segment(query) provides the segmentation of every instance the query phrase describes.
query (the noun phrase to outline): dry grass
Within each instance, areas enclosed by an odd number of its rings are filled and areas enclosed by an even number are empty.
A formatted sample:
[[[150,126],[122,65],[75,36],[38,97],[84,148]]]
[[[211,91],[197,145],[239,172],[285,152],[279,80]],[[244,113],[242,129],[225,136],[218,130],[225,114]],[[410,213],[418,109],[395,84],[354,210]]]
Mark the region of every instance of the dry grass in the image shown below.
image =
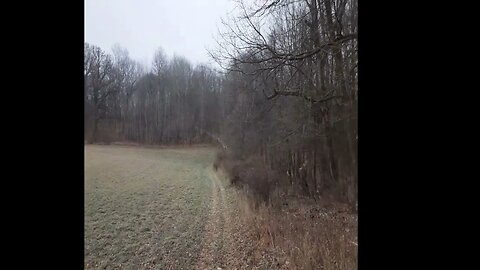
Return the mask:
[[[327,208],[318,204],[303,202],[298,199],[289,200],[288,204],[278,208],[263,203],[255,209],[253,200],[246,195],[241,203],[242,214],[245,218],[247,223],[253,224],[254,239],[257,243],[255,261],[261,261],[270,269],[357,269],[357,216],[347,212],[347,206],[331,206]]]
[[[245,237],[252,243],[246,247],[251,255],[249,259],[252,269],[357,269],[357,256],[358,252],[357,237],[357,215],[348,212],[348,206],[325,200],[314,202],[305,198],[295,197],[288,197],[284,194],[278,193],[271,197],[269,203],[260,203],[254,194],[247,188],[241,189],[230,187],[235,195],[239,218],[238,223],[245,224]],[[220,167],[216,172],[224,181],[228,183],[228,176]]]
[[[276,175],[261,166],[262,162],[258,160],[254,162],[247,161],[236,161],[230,158],[224,153],[220,152],[216,157],[214,166],[225,179],[231,179],[232,185],[239,187],[238,204],[244,224],[249,224],[251,238],[254,243],[253,261],[255,265],[270,269],[357,269],[357,215],[350,213],[348,205],[336,203],[331,199],[323,198],[316,201],[298,196],[299,192],[284,185],[274,185],[278,180]],[[261,183],[268,184],[264,186],[269,188],[258,188]],[[265,193],[269,193],[268,196],[261,196]]]

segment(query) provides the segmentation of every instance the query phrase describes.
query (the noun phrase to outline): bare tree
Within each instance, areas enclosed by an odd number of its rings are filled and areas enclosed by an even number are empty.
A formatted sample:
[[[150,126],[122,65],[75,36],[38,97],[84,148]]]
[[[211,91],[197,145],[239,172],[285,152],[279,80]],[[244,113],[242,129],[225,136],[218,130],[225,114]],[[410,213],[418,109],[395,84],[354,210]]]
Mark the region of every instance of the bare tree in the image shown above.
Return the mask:
[[[231,171],[250,172],[251,167],[257,168],[256,174],[243,174],[244,182],[262,193],[262,198],[268,198],[272,188],[288,188],[315,199],[327,196],[355,205],[357,180],[357,102],[358,92],[357,19],[357,0],[273,0],[249,3],[239,0],[236,16],[224,21],[224,29],[218,36],[218,48],[209,54],[225,69],[220,73],[204,65],[193,66],[186,58],[176,55],[168,57],[160,47],[154,55],[152,71],[145,70],[129,57],[127,50],[118,45],[111,48],[114,55],[110,56],[97,47],[85,43],[84,69],[85,87],[85,129],[91,141],[110,139],[124,139],[150,144],[185,144],[211,142],[219,143],[237,165]],[[243,180],[236,175],[238,182]]]
[[[108,108],[107,105],[107,98],[117,90],[113,87],[114,79],[112,74],[113,66],[111,57],[104,52],[98,47],[87,44],[85,46],[86,53],[85,62],[85,77],[86,93],[87,99],[92,106],[93,120],[93,128],[91,140],[95,141],[97,134],[100,119],[104,119]]]
[[[287,171],[291,182],[298,182],[305,192],[314,197],[321,193],[332,193],[340,199],[354,204],[356,200],[356,151],[357,43],[356,0],[302,0],[274,0],[258,4],[258,2],[248,4],[244,1],[237,1],[238,15],[224,22],[225,30],[219,34],[218,49],[210,52],[213,58],[229,72],[237,72],[241,74],[239,80],[230,92],[239,98],[238,111],[232,111],[231,117],[236,116],[232,123],[244,123],[243,116],[258,113],[260,118],[271,118],[267,125],[260,120],[251,121],[250,129],[245,125],[237,127],[238,132],[229,133],[229,137],[237,135],[235,141],[249,144],[245,137],[250,133],[251,137],[264,142],[264,146],[251,149],[261,149],[261,153],[249,152],[248,147],[242,147],[243,155],[262,155],[272,169],[279,171]],[[275,103],[266,115],[261,108],[270,108],[269,103],[255,102],[260,92],[264,99]],[[260,109],[255,110],[243,103],[245,92]],[[243,88],[238,86],[243,79]]]

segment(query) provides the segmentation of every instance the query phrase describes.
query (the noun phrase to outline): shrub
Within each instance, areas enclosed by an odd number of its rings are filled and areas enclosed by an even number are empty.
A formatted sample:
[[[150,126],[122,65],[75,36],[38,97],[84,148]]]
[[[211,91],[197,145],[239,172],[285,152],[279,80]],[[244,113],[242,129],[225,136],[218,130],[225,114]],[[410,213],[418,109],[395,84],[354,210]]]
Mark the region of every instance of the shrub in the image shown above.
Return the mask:
[[[234,158],[229,154],[223,151],[218,152],[213,166],[216,170],[221,167],[227,174],[230,180],[230,183],[235,186],[245,188],[253,194],[258,201],[268,202],[270,195],[275,179],[273,178],[276,174],[264,164],[263,160],[258,156],[252,156],[245,160],[239,160]]]

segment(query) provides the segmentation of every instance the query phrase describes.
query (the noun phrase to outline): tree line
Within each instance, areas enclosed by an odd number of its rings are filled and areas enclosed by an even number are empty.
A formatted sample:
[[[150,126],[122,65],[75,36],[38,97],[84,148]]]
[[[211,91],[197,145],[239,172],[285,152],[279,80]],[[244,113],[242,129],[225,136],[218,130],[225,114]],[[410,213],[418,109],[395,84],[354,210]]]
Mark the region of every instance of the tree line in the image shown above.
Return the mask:
[[[129,58],[126,50],[116,46],[111,57],[96,46],[85,44],[85,137],[92,142],[124,139],[150,144],[182,144],[217,141],[225,148],[223,160],[230,160],[231,166],[226,166],[232,176],[267,194],[286,186],[295,188],[301,193],[314,199],[329,196],[354,206],[357,200],[357,155],[358,47],[357,0],[271,0],[262,3],[237,1],[237,14],[224,21],[224,29],[218,36],[216,49],[208,52],[222,68],[222,73],[204,65],[193,66],[184,57],[174,56],[171,60],[160,50],[155,54],[152,70],[146,71],[137,63]]]
[[[85,81],[85,136],[87,141],[92,142],[119,140],[135,141],[148,144],[170,144],[197,143],[205,141],[205,131],[218,131],[218,122],[220,79],[211,68],[201,65],[193,67],[188,60],[180,56],[175,56],[169,60],[160,48],[155,55],[152,71],[145,71],[140,64],[129,58],[128,51],[118,45],[113,47],[113,55],[109,55],[99,47],[85,43],[84,53],[85,61],[84,77]]]

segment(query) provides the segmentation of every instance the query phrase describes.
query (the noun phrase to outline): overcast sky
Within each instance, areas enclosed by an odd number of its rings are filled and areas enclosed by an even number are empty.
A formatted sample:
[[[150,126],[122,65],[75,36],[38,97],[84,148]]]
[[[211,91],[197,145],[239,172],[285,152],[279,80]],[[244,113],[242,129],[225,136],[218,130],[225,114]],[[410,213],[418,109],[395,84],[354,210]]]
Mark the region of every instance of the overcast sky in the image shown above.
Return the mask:
[[[129,50],[130,57],[150,67],[154,53],[161,46],[170,58],[174,53],[184,56],[194,64],[199,63],[209,63],[214,66],[213,61],[209,59],[206,49],[215,46],[214,36],[217,32],[217,26],[221,26],[221,17],[225,17],[234,7],[232,0],[85,0],[85,41],[98,46],[110,53],[112,46],[116,43]]]

